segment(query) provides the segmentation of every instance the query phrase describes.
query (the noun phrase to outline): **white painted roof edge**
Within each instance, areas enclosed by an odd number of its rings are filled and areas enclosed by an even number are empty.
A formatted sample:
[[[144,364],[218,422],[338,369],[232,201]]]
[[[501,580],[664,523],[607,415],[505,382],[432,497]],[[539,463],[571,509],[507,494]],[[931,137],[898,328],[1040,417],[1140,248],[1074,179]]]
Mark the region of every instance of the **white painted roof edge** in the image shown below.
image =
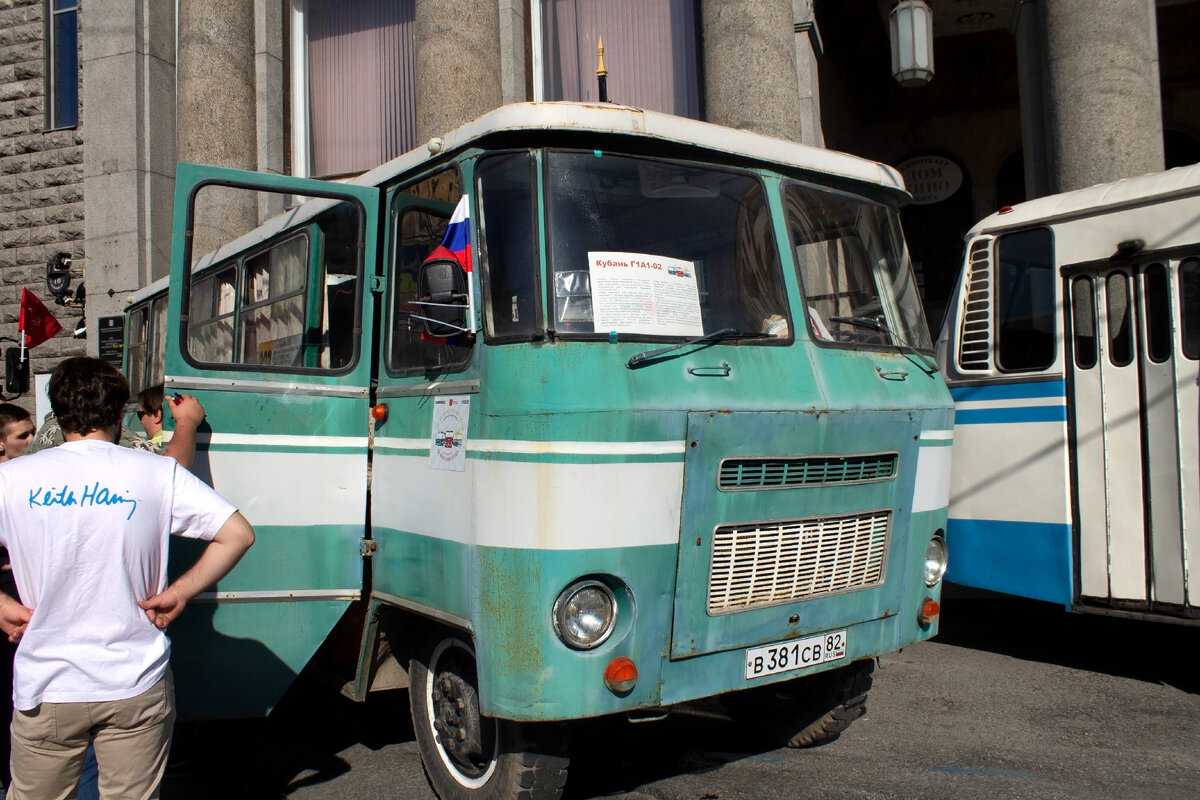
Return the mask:
[[[498,132],[528,130],[532,131],[571,130],[604,134],[632,134],[736,155],[837,176],[883,188],[892,192],[905,192],[903,181],[898,171],[887,165],[844,153],[673,115],[626,106],[569,102],[529,102],[502,106],[437,138],[441,140],[441,152],[459,149],[484,136]],[[380,185],[434,157],[425,144],[357,177],[352,183],[370,186]]]
[[[1030,200],[1012,206],[1010,211],[993,213],[976,224],[966,235],[967,241],[981,234],[989,234],[1038,222],[1046,222],[1067,217],[1085,215],[1103,209],[1147,204],[1200,192],[1200,163],[1194,165],[1175,168]]]

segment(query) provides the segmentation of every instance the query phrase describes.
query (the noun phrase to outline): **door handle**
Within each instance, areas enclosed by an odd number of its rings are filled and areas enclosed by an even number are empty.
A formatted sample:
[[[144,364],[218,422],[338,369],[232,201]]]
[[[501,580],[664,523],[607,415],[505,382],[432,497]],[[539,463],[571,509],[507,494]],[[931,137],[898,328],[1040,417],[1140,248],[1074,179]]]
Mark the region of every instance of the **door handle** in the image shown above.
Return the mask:
[[[688,373],[697,376],[707,376],[728,377],[731,371],[731,368],[728,362],[723,361],[719,366],[696,366],[687,368]]]

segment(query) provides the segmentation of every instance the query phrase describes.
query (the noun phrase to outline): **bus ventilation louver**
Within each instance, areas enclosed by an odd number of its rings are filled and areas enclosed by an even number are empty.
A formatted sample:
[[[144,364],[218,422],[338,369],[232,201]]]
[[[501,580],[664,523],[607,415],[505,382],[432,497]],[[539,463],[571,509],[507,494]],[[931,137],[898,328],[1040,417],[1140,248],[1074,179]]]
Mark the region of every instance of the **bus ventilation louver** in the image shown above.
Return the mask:
[[[718,474],[718,488],[722,491],[759,490],[881,481],[894,479],[896,475],[897,453],[883,453],[840,457],[769,458],[751,458],[727,459],[721,462]]]
[[[891,516],[887,510],[867,514],[778,522],[721,526],[714,532],[709,579],[708,613],[714,615],[773,605],[877,585],[882,580],[887,551]]]
[[[990,238],[973,241],[969,250],[967,273],[965,277],[965,301],[960,331],[959,367],[963,370],[984,370],[989,368],[988,352],[989,348],[991,300]]]

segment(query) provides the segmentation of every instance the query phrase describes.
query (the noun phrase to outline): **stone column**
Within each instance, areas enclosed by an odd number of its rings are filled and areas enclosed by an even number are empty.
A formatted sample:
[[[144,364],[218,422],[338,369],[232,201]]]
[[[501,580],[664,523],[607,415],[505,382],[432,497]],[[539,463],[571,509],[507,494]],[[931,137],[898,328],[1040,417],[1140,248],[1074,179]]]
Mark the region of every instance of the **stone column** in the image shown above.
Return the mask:
[[[415,0],[416,77],[416,136],[418,142],[425,142],[502,105],[500,26],[498,0]]]
[[[799,141],[802,136],[799,87],[797,77],[796,44],[792,0],[701,0],[702,31],[706,118],[713,123]]]
[[[84,227],[87,287],[88,353],[98,353],[96,318],[122,314],[129,294],[169,271],[175,156],[175,4],[152,0],[90,0],[79,12],[82,51],[82,127],[86,132],[83,161]]]
[[[526,11],[529,6],[527,0],[499,0],[499,22],[502,100],[504,104],[522,102],[527,99],[526,47],[528,40],[526,34]]]
[[[1155,7],[1154,0],[1111,0],[1083,3],[1073,0],[1041,0],[1047,91],[1047,134],[1051,192],[1060,192],[1163,169],[1164,164]]]
[[[178,62],[178,159],[184,161],[250,170],[257,168],[258,143],[256,94],[255,0],[183,0],[179,5]],[[245,192],[206,190],[197,198],[193,257],[256,226],[258,218],[257,199]]]
[[[813,11],[814,0],[793,0],[794,31],[800,117],[800,142],[817,146],[824,146],[820,106],[818,61],[822,51],[821,39]]]
[[[1032,199],[1050,194],[1046,144],[1044,78],[1042,45],[1036,0],[1020,0],[1014,20],[1014,33],[1016,39],[1019,95],[1025,186],[1025,199]]]

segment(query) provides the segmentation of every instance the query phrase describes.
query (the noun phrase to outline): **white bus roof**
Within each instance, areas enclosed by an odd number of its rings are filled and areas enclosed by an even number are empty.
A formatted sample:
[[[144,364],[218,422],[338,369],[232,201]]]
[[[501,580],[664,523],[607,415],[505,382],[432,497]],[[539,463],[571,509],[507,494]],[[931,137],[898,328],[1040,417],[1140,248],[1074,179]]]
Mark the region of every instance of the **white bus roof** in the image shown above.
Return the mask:
[[[344,183],[370,187],[381,186],[431,160],[468,147],[496,134],[563,131],[648,138],[767,164],[776,164],[838,179],[902,205],[909,199],[900,173],[889,165],[834,151],[667,114],[625,106],[566,102],[522,103],[503,106]],[[339,202],[331,199],[312,199],[265,222],[257,228],[197,259],[192,270],[203,270],[276,235],[280,231],[310,219]],[[149,286],[134,297],[142,299]]]
[[[966,235],[967,241],[978,235],[1039,223],[1046,223],[1093,214],[1102,209],[1111,210],[1167,200],[1200,192],[1200,163],[1194,165],[1153,173],[1030,200],[992,214],[977,223]]]
[[[370,186],[381,185],[441,153],[461,149],[487,136],[499,133],[526,131],[566,131],[637,136],[833,176],[880,188],[895,200],[904,201],[908,196],[899,172],[887,165],[839,152],[663,113],[620,105],[566,102],[515,103],[501,107],[455,129],[354,179],[353,183]]]
[[[138,290],[129,296],[127,305],[131,305],[136,304],[167,290],[169,283],[169,275],[158,279]]]

